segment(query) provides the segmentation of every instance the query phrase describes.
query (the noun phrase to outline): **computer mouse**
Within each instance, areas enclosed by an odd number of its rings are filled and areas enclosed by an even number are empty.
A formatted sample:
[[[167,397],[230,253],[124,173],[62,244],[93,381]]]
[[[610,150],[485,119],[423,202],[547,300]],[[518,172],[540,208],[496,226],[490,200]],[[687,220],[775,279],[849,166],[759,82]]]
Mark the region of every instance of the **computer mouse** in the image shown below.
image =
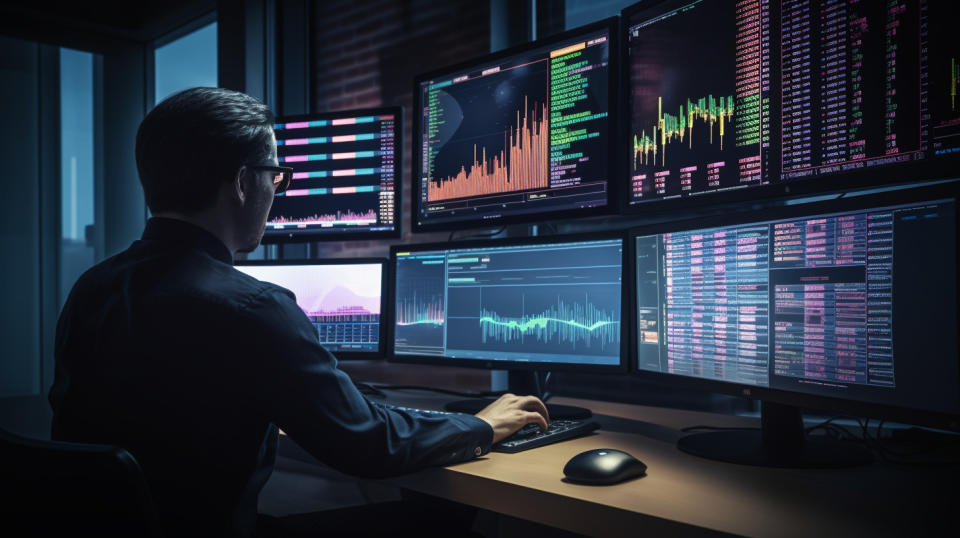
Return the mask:
[[[616,449],[603,448],[591,450],[578,454],[569,460],[563,470],[564,474],[569,481],[587,484],[605,485],[618,483],[645,474],[647,467],[644,463],[627,453]]]

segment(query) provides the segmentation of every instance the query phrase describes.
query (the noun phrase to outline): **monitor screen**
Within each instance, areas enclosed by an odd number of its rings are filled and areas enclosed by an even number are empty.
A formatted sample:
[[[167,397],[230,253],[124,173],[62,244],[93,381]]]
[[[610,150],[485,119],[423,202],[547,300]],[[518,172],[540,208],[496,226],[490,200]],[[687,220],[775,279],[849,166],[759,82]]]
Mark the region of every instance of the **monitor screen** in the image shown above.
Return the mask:
[[[320,344],[340,357],[358,354],[373,355],[381,353],[381,330],[380,319],[383,301],[382,297],[384,260],[364,261],[349,260],[342,262],[250,262],[236,266],[237,269],[259,280],[272,283],[292,291],[295,295],[297,304],[316,328]]]
[[[399,205],[402,109],[396,108],[358,110],[282,118],[274,125],[279,163],[294,168],[292,181],[287,191],[276,195],[268,219],[263,242],[287,240],[321,240],[333,238],[356,238],[378,236],[398,236],[400,230]]]
[[[441,358],[444,363],[456,360],[463,364],[486,365],[499,362],[531,364],[621,366],[621,347],[623,238],[609,238],[574,241],[558,239],[548,242],[517,242],[445,248],[441,245],[401,247],[393,252],[392,260],[395,267],[393,353],[396,357],[413,356]]]
[[[562,36],[419,77],[415,87],[414,224],[416,229],[478,226],[485,223],[527,220],[558,212],[568,215],[593,212],[611,206],[609,183],[611,179],[611,105],[615,103],[616,71],[610,60],[616,53],[613,22],[605,22],[567,33]]]
[[[825,212],[803,212],[803,216],[705,228],[674,230],[636,236],[636,365],[640,370],[868,403],[954,414],[960,413],[960,373],[957,344],[957,224],[954,198]]]
[[[950,25],[931,22],[951,18],[950,2],[915,0],[888,2],[817,0],[759,0],[731,2],[711,0],[670,0],[653,4],[646,2],[624,11],[629,138],[629,205],[649,208],[648,202],[683,199],[688,203],[840,188],[939,177],[955,173],[960,151],[960,105],[956,93],[960,45]]]

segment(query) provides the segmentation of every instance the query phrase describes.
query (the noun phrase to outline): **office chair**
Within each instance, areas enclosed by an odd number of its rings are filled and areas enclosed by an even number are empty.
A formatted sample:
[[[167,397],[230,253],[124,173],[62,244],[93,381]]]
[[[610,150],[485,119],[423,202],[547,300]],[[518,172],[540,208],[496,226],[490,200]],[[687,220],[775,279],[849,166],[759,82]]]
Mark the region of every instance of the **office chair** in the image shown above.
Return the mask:
[[[0,429],[0,535],[13,537],[56,536],[88,536],[161,537],[159,523],[141,468],[133,456],[126,450],[115,446],[84,444],[28,439]]]

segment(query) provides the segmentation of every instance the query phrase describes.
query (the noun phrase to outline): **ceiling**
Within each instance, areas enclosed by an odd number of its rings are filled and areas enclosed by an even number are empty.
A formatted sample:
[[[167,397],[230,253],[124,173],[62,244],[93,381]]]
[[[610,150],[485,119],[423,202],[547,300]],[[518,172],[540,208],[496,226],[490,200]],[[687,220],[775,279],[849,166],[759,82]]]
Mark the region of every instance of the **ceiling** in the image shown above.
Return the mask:
[[[101,48],[116,40],[146,42],[153,41],[216,10],[217,0],[165,0],[161,2],[142,1],[62,0],[1,0],[0,5],[0,32],[12,36],[59,45],[93,49]]]

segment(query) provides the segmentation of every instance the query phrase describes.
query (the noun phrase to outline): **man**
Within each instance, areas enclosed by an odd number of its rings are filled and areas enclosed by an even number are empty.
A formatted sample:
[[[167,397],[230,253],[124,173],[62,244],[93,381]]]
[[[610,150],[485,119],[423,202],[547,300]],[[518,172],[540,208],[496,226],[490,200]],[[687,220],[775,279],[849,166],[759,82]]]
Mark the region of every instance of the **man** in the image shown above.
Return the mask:
[[[164,100],[144,118],[137,135],[136,159],[146,201],[153,214],[141,238],[123,252],[91,268],[77,281],[61,313],[56,336],[56,377],[49,398],[54,411],[52,430],[54,439],[115,444],[129,449],[141,463],[167,535],[249,536],[255,527],[257,495],[273,470],[279,427],[318,459],[346,473],[370,477],[396,475],[427,466],[465,461],[486,453],[491,445],[532,421],[546,428],[546,410],[538,398],[506,396],[476,415],[438,417],[391,410],[362,396],[318,341],[316,332],[288,290],[244,275],[232,267],[234,254],[252,250],[260,242],[275,192],[288,186],[291,171],[279,168],[270,110],[250,96],[224,89],[194,87]]]

